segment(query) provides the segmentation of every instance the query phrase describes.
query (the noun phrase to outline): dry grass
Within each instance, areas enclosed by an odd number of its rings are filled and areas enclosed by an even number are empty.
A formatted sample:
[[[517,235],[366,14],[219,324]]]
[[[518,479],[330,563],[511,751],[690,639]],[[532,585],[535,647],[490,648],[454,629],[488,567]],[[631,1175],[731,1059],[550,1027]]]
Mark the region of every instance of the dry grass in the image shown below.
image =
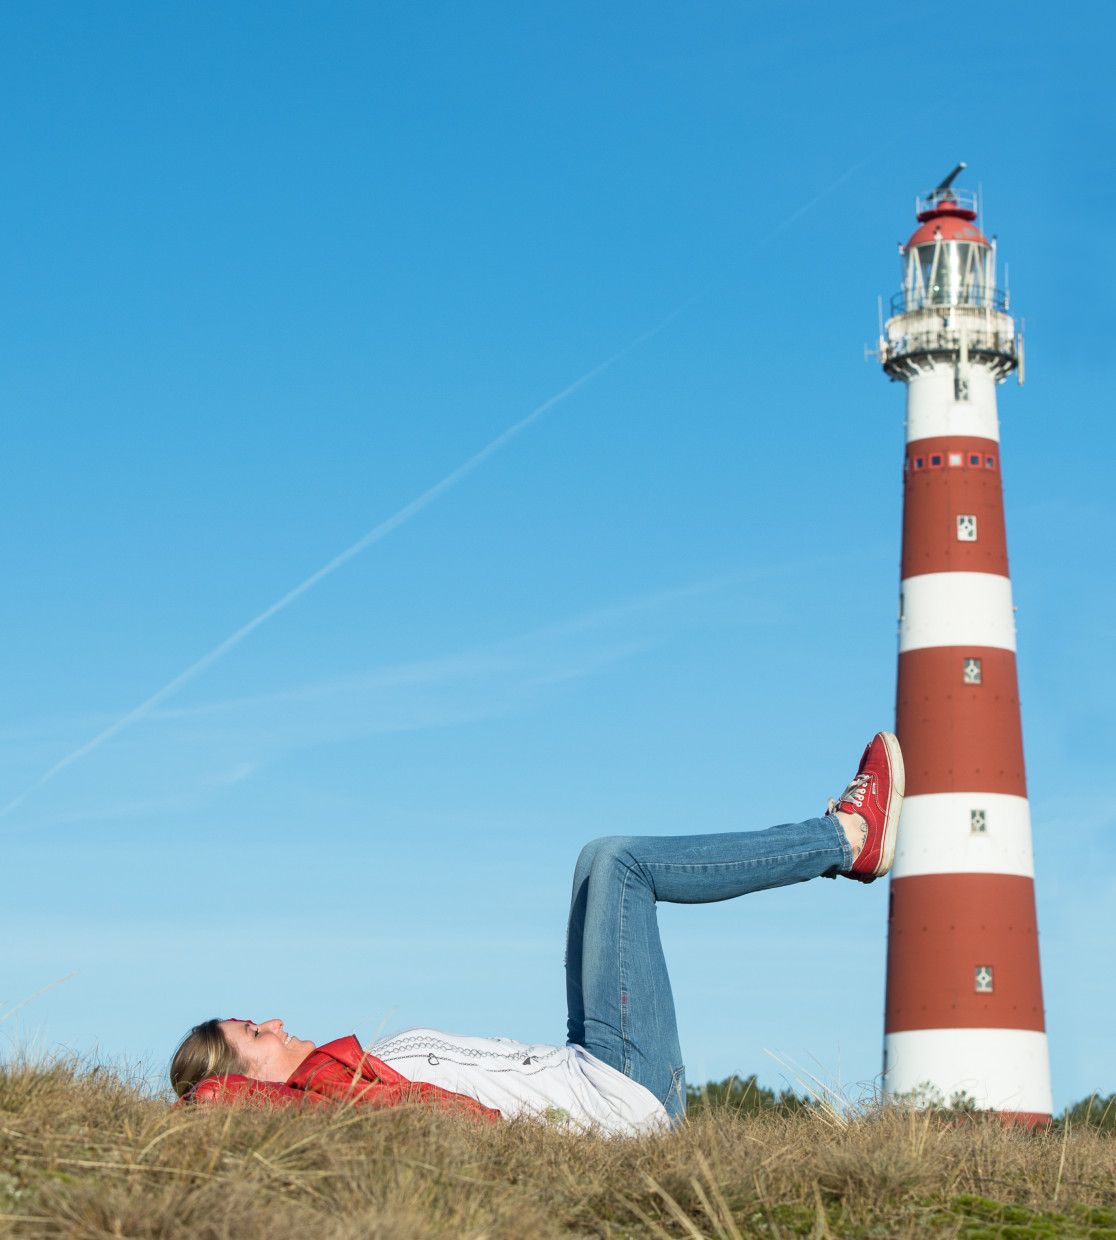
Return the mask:
[[[1030,1134],[983,1120],[954,1123],[932,1114],[886,1110],[845,1120],[829,1111],[742,1116],[723,1109],[702,1114],[675,1134],[636,1141],[575,1137],[523,1122],[487,1126],[420,1107],[383,1111],[347,1109],[311,1114],[223,1109],[174,1111],[106,1072],[57,1067],[0,1069],[0,1235],[298,1240],[567,1237],[727,1240],[756,1236],[1116,1237],[1116,1139],[1089,1129]]]

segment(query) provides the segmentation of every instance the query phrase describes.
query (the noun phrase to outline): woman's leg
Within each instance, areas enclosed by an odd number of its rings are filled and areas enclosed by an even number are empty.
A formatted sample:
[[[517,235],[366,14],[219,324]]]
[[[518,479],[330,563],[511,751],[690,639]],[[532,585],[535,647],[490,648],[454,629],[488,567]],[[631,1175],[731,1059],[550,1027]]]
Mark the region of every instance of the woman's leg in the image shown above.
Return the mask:
[[[583,848],[575,869],[567,941],[568,1039],[649,1088],[676,1118],[685,1110],[685,1081],[670,983],[657,926],[655,902],[710,903],[850,869],[853,851],[837,818],[829,816],[755,832],[669,837],[605,837]]]

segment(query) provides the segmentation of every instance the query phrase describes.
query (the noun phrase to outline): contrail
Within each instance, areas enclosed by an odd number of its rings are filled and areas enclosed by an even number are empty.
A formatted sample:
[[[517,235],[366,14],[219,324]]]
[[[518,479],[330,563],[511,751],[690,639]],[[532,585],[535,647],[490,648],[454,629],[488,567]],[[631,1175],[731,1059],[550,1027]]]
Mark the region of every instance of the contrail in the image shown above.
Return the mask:
[[[724,283],[724,277],[704,285],[652,326],[513,423],[447,475],[376,526],[218,644],[155,693],[78,748],[66,755],[0,808],[0,819],[6,816],[32,794],[65,770],[147,715],[229,653],[249,635],[362,552],[400,528],[485,463],[539,419],[648,340],[652,339],[719,283]],[[867,157],[850,166],[840,176],[753,241],[752,249],[760,247],[819,203],[870,161]]]
[[[407,523],[472,473],[548,412],[574,394],[639,346],[662,331],[703,293],[696,293],[658,322],[513,423],[452,471],[368,532],[247,622],[152,695],[88,741],[58,761],[0,809],[0,817],[5,817],[25,799],[65,770],[144,717],[225,656],[253,632],[365,550]]]

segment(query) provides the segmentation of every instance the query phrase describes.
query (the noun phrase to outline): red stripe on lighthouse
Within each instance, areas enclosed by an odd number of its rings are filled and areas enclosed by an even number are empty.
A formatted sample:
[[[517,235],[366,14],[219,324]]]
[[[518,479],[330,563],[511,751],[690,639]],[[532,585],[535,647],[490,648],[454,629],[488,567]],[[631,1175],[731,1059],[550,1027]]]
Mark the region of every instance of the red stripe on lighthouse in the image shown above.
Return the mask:
[[[906,466],[902,564],[901,575],[905,578],[921,574],[952,571],[993,573],[1008,576],[1008,565],[998,445],[994,440],[972,437],[944,437],[919,439],[908,445]],[[958,517],[964,515],[976,518],[975,539],[958,539]]]
[[[1012,651],[991,647],[933,647],[903,652],[899,657],[896,728],[906,759],[907,795],[976,790],[1026,796],[1026,787],[1015,656]],[[966,683],[966,668],[972,660],[979,660],[980,683]]]
[[[892,878],[885,1029],[888,1033],[939,1028],[996,1028],[1044,1031],[1033,880],[1019,876],[965,873]],[[990,990],[977,989],[977,970],[988,969]]]

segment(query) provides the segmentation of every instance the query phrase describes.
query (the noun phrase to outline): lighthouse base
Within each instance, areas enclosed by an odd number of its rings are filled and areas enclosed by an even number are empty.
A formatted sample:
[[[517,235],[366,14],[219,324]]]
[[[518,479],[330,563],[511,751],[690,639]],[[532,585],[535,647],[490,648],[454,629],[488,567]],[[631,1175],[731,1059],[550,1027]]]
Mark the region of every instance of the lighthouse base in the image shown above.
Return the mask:
[[[900,1032],[884,1035],[884,1093],[887,1098],[909,1097],[915,1104],[947,1106],[960,1096],[973,1101],[978,1109],[1011,1113],[1028,1126],[1049,1120],[1052,1110],[1047,1039],[1044,1032],[990,1028],[946,1028]]]

